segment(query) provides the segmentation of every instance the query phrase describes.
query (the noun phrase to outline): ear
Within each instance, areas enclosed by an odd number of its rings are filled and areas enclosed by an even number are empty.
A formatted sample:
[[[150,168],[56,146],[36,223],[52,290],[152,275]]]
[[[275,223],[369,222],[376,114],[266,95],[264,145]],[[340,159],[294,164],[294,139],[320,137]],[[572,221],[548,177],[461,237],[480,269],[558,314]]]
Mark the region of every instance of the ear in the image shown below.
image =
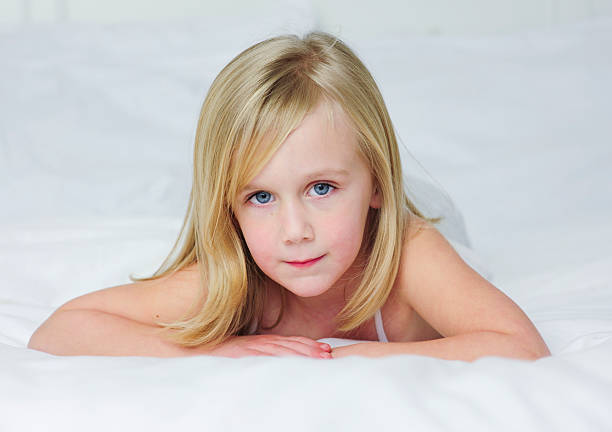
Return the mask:
[[[370,203],[370,207],[375,208],[380,208],[382,203],[382,198],[378,187],[375,183],[374,185]]]

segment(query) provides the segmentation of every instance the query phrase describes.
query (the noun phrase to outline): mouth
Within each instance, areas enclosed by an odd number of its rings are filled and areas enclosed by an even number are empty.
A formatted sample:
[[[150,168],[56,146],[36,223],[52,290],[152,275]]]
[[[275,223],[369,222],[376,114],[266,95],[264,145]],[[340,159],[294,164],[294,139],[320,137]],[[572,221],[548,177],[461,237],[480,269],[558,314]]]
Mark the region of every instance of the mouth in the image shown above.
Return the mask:
[[[310,266],[316,263],[322,259],[325,255],[309,260],[303,261],[287,261],[285,262],[295,267],[305,267]]]

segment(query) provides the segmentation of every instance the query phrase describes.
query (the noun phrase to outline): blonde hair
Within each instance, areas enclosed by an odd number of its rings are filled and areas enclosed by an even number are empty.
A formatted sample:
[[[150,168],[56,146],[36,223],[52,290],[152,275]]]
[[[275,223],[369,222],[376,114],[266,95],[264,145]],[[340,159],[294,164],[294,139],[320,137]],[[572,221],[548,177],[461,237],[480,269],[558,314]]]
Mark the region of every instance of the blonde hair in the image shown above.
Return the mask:
[[[348,332],[360,326],[384,304],[391,290],[398,271],[401,253],[411,214],[435,223],[440,219],[426,219],[408,198],[404,190],[399,150],[391,121],[376,83],[362,62],[342,41],[324,32],[312,32],[301,38],[295,35],[284,35],[265,40],[246,49],[227,64],[212,83],[201,110],[197,128],[194,150],[193,183],[186,215],[179,235],[170,253],[152,277],[131,280],[149,280],[163,277],[194,263],[199,263],[200,279],[208,294],[200,309],[185,315],[182,321],[158,324],[174,331],[166,337],[184,346],[221,343],[232,335],[245,335],[255,321],[262,322],[266,292],[264,284],[267,277],[254,262],[233,213],[239,191],[259,173],[289,135],[322,99],[338,104],[348,116],[357,135],[358,150],[368,165],[382,198],[381,208],[369,208],[362,247],[370,253],[357,289],[336,318],[339,332]],[[281,321],[284,306],[279,315],[272,329]],[[285,290],[280,289],[284,305]]]

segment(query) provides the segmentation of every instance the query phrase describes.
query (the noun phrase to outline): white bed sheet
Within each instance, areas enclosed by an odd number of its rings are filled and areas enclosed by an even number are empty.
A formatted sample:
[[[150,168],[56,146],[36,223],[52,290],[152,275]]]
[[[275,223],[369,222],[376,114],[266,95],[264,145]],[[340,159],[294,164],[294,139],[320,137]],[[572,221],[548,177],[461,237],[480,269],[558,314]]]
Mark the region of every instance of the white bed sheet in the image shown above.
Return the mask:
[[[0,56],[8,61],[0,71],[3,102],[0,106],[0,275],[0,430],[155,430],[203,428],[214,430],[362,430],[406,428],[431,431],[466,430],[610,430],[612,398],[612,228],[610,129],[612,19],[602,19],[550,30],[497,38],[415,38],[351,42],[379,80],[400,137],[455,201],[472,246],[456,244],[464,258],[525,309],[542,334],[554,356],[533,362],[487,357],[471,363],[408,355],[371,359],[356,356],[328,361],[294,357],[226,359],[211,357],[164,359],[136,357],[57,357],[25,348],[30,335],[58,305],[82,293],[128,282],[128,273],[150,274],[168,253],[180,225],[188,194],[193,133],[204,91],[217,70],[252,36],[240,35],[223,46],[209,41],[205,29],[187,25],[77,29],[26,29],[0,35]],[[324,338],[335,347],[355,341]]]

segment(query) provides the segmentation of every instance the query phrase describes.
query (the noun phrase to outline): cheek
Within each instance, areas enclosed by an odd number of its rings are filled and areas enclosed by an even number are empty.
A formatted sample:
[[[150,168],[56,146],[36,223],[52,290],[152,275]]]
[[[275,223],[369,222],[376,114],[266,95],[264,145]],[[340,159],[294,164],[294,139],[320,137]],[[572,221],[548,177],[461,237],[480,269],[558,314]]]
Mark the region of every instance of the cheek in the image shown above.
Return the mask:
[[[253,258],[260,268],[264,270],[266,266],[273,262],[274,258],[273,238],[270,234],[266,235],[267,229],[260,224],[256,226],[245,225],[241,227],[245,241]]]
[[[362,240],[365,221],[360,209],[357,207],[348,211],[342,212],[331,219],[329,224],[326,224],[326,232],[325,234],[327,247],[332,251],[339,260],[352,262],[359,252]],[[349,217],[350,214],[356,215],[353,217]]]

